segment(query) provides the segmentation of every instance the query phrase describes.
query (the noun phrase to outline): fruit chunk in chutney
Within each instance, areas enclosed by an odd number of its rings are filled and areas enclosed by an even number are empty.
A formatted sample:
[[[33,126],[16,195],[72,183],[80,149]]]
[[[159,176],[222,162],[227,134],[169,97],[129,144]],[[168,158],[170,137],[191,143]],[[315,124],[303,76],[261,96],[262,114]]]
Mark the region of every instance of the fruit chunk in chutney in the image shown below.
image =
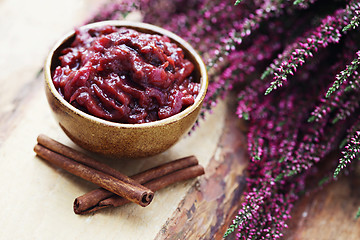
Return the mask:
[[[182,49],[170,41],[168,37],[164,36],[141,33],[131,29],[106,26],[92,29],[79,29],[75,31],[75,39],[70,47],[63,49],[59,58],[61,65],[56,67],[52,74],[54,84],[58,92],[69,102],[78,109],[103,119],[123,123],[142,123],[154,121],[166,118],[178,113],[188,106],[193,104],[200,87],[199,83],[193,82],[192,74],[194,66],[189,60],[185,59]]]

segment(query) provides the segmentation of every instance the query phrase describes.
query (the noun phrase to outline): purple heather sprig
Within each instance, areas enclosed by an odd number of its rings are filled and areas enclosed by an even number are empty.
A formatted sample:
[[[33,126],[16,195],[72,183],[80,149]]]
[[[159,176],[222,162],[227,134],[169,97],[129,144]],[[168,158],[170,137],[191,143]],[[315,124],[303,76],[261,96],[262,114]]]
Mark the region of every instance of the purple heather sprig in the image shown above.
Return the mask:
[[[358,73],[357,71],[353,73],[354,77],[351,77],[348,79],[348,83],[345,89],[343,90],[346,92],[355,91],[353,90],[360,89],[360,78],[358,77],[359,75],[359,71]]]
[[[355,12],[355,13],[351,20],[349,24],[345,26],[345,27],[341,30],[345,32],[351,29],[354,29],[358,27],[360,22],[360,2],[356,2],[356,1],[351,5],[350,6],[351,10]]]
[[[256,149],[249,149],[252,158],[249,167],[249,174],[248,183],[250,191],[246,193],[246,197],[243,206],[233,224],[237,225],[239,232],[238,237],[242,239],[277,239],[281,237],[281,233],[286,226],[285,221],[287,219],[299,192],[303,189],[303,182],[306,177],[307,170],[311,167],[322,157],[329,153],[336,145],[338,137],[341,132],[336,127],[318,132],[313,128],[302,126],[301,117],[295,117],[284,122],[278,120],[274,115],[269,119],[257,121],[256,119],[256,124],[251,124],[248,136],[249,144],[256,146]],[[303,105],[303,111],[297,107],[295,113],[302,115],[307,106]],[[303,135],[303,141],[298,142],[298,130],[301,130],[301,135]],[[287,109],[288,105],[283,105],[283,109]],[[281,136],[282,132],[286,136]],[[276,214],[272,211],[276,209]],[[279,109],[279,106],[273,109]],[[281,203],[281,206],[276,204]]]
[[[255,76],[248,85],[244,89],[239,92],[238,97],[238,104],[236,113],[239,117],[246,120],[253,119],[265,118],[270,115],[268,109],[272,106],[266,103],[272,98],[269,98],[270,95],[264,96],[263,92],[265,91],[267,87],[261,79]],[[326,60],[328,56],[324,54],[319,54],[316,61],[311,61],[307,64],[298,72],[296,76],[296,80],[293,84],[299,85],[299,83],[308,81],[310,76],[314,79],[318,78],[315,74],[321,67],[318,66],[321,61]],[[326,82],[329,80],[325,77],[328,67],[326,67],[317,81],[313,81],[312,83],[321,82]],[[289,110],[286,110],[286,118],[288,118]],[[300,91],[302,90],[297,85],[297,90]],[[289,91],[287,94],[291,95],[293,92]],[[315,96],[319,93],[314,93]],[[274,46],[273,43],[269,45]],[[294,116],[291,113],[290,116]],[[279,49],[280,47],[275,48]],[[317,86],[314,87],[318,88]]]
[[[360,78],[358,71],[356,71],[357,65],[352,64],[345,67],[345,69],[335,76],[337,79],[327,91],[326,97],[321,97],[319,100],[320,104],[314,109],[308,121],[311,122],[316,122],[325,116],[329,115],[335,112],[336,116],[333,119],[333,123],[343,118],[349,114],[343,114],[352,109],[354,111],[357,104],[357,98],[351,95],[359,96],[360,86],[359,82]],[[344,51],[340,54],[339,59],[332,68],[334,72],[339,72],[339,70],[344,68],[343,64],[344,64],[353,58],[353,49],[358,45],[350,38],[344,43],[346,47]],[[354,59],[353,63],[357,62]]]
[[[226,233],[225,237],[229,235],[232,231],[238,228],[237,238],[242,239],[279,239],[282,235],[282,229],[287,226],[285,221],[290,217],[290,211],[294,202],[297,198],[297,193],[304,186],[302,176],[296,179],[278,180],[282,184],[277,184],[277,180],[274,176],[277,174],[279,169],[275,167],[277,163],[276,161],[270,161],[266,162],[262,161],[257,161],[248,168],[249,176],[259,176],[255,178],[251,177],[248,180],[248,189],[243,203],[238,216],[234,219],[233,223]]]
[[[334,174],[334,178],[336,178],[342,169],[344,169],[351,161],[355,159],[359,159],[360,155],[360,127],[359,130],[355,131],[355,132],[349,140],[348,144],[345,146],[345,150],[342,152],[343,156],[339,161],[339,164],[335,170]]]
[[[333,84],[329,89],[326,94],[327,99],[333,92],[334,92],[339,89],[340,85],[346,81],[350,76],[352,76],[359,66],[360,62],[360,51],[357,51],[356,53],[357,57],[350,63],[352,64],[347,65],[345,69],[338,74],[336,75],[336,79]]]
[[[350,95],[348,100],[342,104],[332,121],[333,124],[341,120],[345,120],[346,118],[351,116],[359,107],[360,105],[360,100],[359,102],[360,96],[360,92],[357,92]]]
[[[297,192],[286,184],[288,177],[284,176],[282,170],[286,165],[284,159],[287,155],[285,152],[289,151],[292,141],[286,141],[286,139],[298,135],[292,131],[286,131],[291,129],[297,131],[296,127],[287,129],[290,121],[283,122],[279,119],[283,114],[286,115],[286,108],[292,105],[292,101],[296,98],[290,98],[289,101],[285,99],[281,100],[275,108],[269,108],[273,111],[279,110],[279,114],[269,114],[269,119],[267,118],[256,120],[252,120],[252,122],[256,121],[256,124],[251,124],[248,135],[249,147],[249,153],[251,157],[251,161],[249,166],[248,191],[242,208],[239,212],[238,219],[233,223],[238,225],[239,231],[237,237],[243,239],[277,239],[281,237],[282,228],[286,227],[285,220],[291,209],[292,203],[291,199],[296,200],[296,194],[292,195],[292,191]],[[280,144],[285,148],[278,148]],[[270,105],[275,101],[267,103]],[[288,196],[293,196],[293,198],[288,198]],[[295,116],[293,120],[297,121]],[[283,137],[282,133],[287,135]]]
[[[346,156],[352,156],[353,152],[348,150],[348,146],[351,146],[352,144],[351,142],[353,137],[355,136],[358,131],[360,131],[360,120],[358,119],[356,119],[355,123],[349,124],[350,126],[347,131],[347,135],[344,140],[340,143],[339,148],[344,150],[343,151],[342,153],[343,155],[341,159],[339,159],[339,163],[334,173],[333,174],[333,178],[336,178],[337,176],[341,171],[343,169],[350,163],[352,159],[346,159]]]
[[[205,103],[211,103],[211,105],[206,105],[207,108],[213,107],[219,98],[223,98],[229,90],[233,89],[233,86],[239,83],[243,83],[247,80],[247,76],[249,76],[255,72],[257,64],[262,61],[270,59],[274,53],[280,48],[277,37],[270,38],[265,35],[263,35],[256,38],[253,43],[250,47],[243,50],[233,51],[227,58],[227,66],[220,75],[216,81],[211,81],[209,85],[208,90],[206,97]],[[271,42],[273,44],[268,44]]]
[[[293,3],[294,5],[298,5],[303,8],[308,8],[310,4],[312,4],[317,0],[294,0]]]
[[[243,207],[240,211],[239,218],[235,219],[234,225],[237,225],[239,229],[244,229],[244,231],[239,231],[237,234],[237,238],[246,240],[253,239],[278,239],[283,236],[281,229],[287,226],[285,221],[290,217],[290,210],[296,198],[296,195],[292,193],[286,194],[276,193],[277,191],[281,192],[281,189],[274,189],[269,186],[259,189],[252,189],[252,191],[248,192]],[[237,222],[236,220],[241,220]]]
[[[255,10],[252,14],[238,22],[233,29],[230,30],[228,34],[228,38],[226,38],[221,42],[223,43],[216,52],[216,53],[208,62],[208,68],[215,66],[215,65],[223,55],[227,55],[228,50],[242,43],[244,38],[248,37],[252,32],[258,28],[262,22],[268,19],[273,16],[281,14],[284,10],[285,5],[282,0],[275,0],[271,1],[264,1],[259,8]],[[241,0],[238,4],[242,2]]]
[[[323,19],[319,27],[318,27],[313,31],[309,32],[301,41],[297,40],[284,51],[278,58],[274,60],[274,63],[269,66],[262,75],[262,80],[271,74],[274,75],[273,80],[268,88],[265,92],[265,96],[275,89],[282,86],[287,80],[289,75],[294,75],[298,68],[304,64],[306,59],[313,56],[314,53],[318,51],[319,48],[324,48],[333,43],[338,43],[342,35],[341,30],[344,26],[348,25],[352,17],[356,14],[355,10],[358,6],[357,1],[351,1],[348,6],[344,9],[337,10],[333,15],[330,15]]]
[[[307,64],[297,75],[297,81],[292,82],[288,88],[266,97],[258,98],[258,93],[264,85],[260,80],[256,79],[251,82],[254,87],[247,86],[241,95],[244,99],[240,99],[239,104],[252,98],[253,108],[250,112],[251,116],[249,124],[248,143],[248,150],[251,160],[249,167],[257,170],[249,173],[249,189],[256,188],[252,193],[260,194],[261,183],[251,184],[257,179],[261,182],[268,182],[272,184],[270,190],[275,193],[279,187],[285,187],[289,182],[294,183],[298,182],[300,178],[305,178],[307,172],[322,158],[337,146],[339,137],[344,133],[340,124],[328,128],[328,116],[315,124],[306,123],[306,117],[318,98],[317,92],[321,93],[325,91],[328,84],[326,71],[332,71],[326,65],[322,70],[318,65],[322,62],[321,58],[312,64]],[[242,209],[233,225],[237,223],[240,233],[239,237],[243,239],[277,239],[279,234],[267,235],[261,229],[266,225],[261,218],[262,214],[251,214],[251,218],[246,218],[245,214],[249,214],[248,209],[254,209],[245,201]],[[303,71],[310,72],[315,69],[320,70],[312,77],[320,81],[311,81]],[[272,202],[273,198],[264,200],[266,205],[258,205],[258,209],[266,209],[266,213],[271,211],[265,207]],[[287,188],[281,194],[287,194],[290,189],[295,196],[300,192],[300,188]],[[277,232],[281,232],[286,225],[276,225]],[[304,82],[307,87],[302,89],[296,82]],[[241,224],[242,219],[246,219],[252,226]],[[288,212],[292,207],[292,202],[288,200]],[[328,55],[321,54],[325,60]],[[249,101],[241,106],[248,106]],[[274,217],[273,222],[278,221]],[[263,225],[255,225],[260,222]]]

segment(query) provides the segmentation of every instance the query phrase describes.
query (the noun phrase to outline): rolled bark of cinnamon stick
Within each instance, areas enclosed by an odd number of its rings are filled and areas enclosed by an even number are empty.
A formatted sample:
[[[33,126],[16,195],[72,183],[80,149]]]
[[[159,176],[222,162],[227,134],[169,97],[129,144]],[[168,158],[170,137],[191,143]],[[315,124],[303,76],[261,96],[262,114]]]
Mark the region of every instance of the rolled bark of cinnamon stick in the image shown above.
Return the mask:
[[[142,206],[148,206],[152,200],[153,196],[153,192],[147,188],[135,182],[135,184],[130,184],[129,182],[125,182],[115,177],[103,172],[84,164],[75,161],[67,157],[56,152],[52,151],[45,147],[39,144],[34,147],[34,151],[38,154],[37,155],[51,163],[69,172],[86,180],[96,184],[101,187],[107,189],[107,190],[125,198]]]
[[[194,156],[189,156],[176,160],[172,161],[150,169],[132,176],[131,178],[141,184],[145,183],[168,174],[188,167],[193,166],[198,164],[198,159]],[[109,198],[114,195],[114,194],[102,188],[98,188],[79,197],[75,199],[74,206],[74,212],[77,214],[81,214],[86,213],[88,209],[91,209],[98,205],[102,200]]]
[[[157,178],[146,183],[143,185],[149,188],[154,192],[166,187],[177,182],[188,180],[204,174],[204,168],[200,165],[194,165],[196,166],[191,166],[171,173],[161,177]],[[74,209],[75,213],[80,214],[86,214],[94,212],[104,208],[111,207],[117,207],[121,206],[130,202],[130,201],[126,199],[116,195],[111,195],[110,197],[103,200],[99,202],[91,208],[79,210],[78,205],[79,203],[77,198],[74,203]]]
[[[144,186],[140,185],[138,182],[105,164],[97,161],[78,151],[60,143],[46,136],[47,135],[40,134],[37,139],[38,143],[43,146],[51,150],[67,157],[92,168],[114,177],[122,181],[138,187],[148,191],[149,189],[144,188]]]

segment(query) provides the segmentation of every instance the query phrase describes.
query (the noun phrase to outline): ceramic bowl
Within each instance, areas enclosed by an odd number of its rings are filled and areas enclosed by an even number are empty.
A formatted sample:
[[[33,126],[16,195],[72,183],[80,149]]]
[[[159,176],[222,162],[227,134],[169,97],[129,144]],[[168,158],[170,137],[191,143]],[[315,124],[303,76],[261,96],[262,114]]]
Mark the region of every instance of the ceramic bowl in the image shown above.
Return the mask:
[[[208,82],[208,78],[206,68],[201,58],[193,48],[185,41],[173,33],[159,27],[145,23],[122,21],[104,21],[83,26],[82,28],[91,28],[104,25],[112,25],[118,27],[125,27],[134,29],[140,32],[157,34],[167,36],[183,50],[187,59],[193,62],[195,69],[195,81],[200,82],[200,91],[193,104],[174,116],[165,119],[147,123],[135,124],[117,123],[105,120],[99,118],[88,114],[76,108],[70,104],[58,93],[53,84],[51,73],[58,64],[58,57],[62,48],[70,45],[74,38],[74,31],[63,37],[54,47],[51,51],[46,61],[44,70],[45,76],[45,89],[48,102],[53,113],[61,128],[71,140],[81,147],[92,152],[118,157],[133,158],[151,156],[162,152],[166,150],[176,143],[192,126],[198,117],[207,88]]]

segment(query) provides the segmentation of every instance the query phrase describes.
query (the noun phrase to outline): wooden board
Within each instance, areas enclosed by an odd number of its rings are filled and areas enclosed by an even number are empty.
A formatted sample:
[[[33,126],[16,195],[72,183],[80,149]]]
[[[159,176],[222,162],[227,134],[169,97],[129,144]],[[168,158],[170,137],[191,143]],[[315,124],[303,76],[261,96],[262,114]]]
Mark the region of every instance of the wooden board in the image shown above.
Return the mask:
[[[179,205],[178,211],[174,212],[157,236],[157,239],[216,239],[221,239],[229,224],[237,212],[241,205],[241,195],[245,188],[246,184],[244,172],[247,164],[246,147],[246,140],[244,132],[242,131],[245,127],[244,122],[239,120],[233,113],[227,115],[221,137],[219,140],[216,150],[207,167],[205,177],[200,178],[198,183],[195,188],[191,188]]]
[[[206,170],[206,174],[198,179],[176,184],[158,192],[152,204],[145,209],[131,204],[115,209],[109,209],[90,216],[77,216],[71,211],[74,198],[94,188],[94,186],[48,164],[37,158],[32,150],[38,134],[44,133],[68,145],[77,148],[64,134],[54,120],[47,105],[43,90],[43,77],[40,71],[47,53],[56,40],[75,26],[79,25],[100,6],[103,1],[93,0],[72,1],[40,0],[0,0],[0,32],[5,33],[0,39],[0,154],[1,182],[0,189],[2,210],[0,214],[0,239],[175,239],[220,239],[241,205],[241,195],[244,190],[245,182],[243,172],[247,165],[245,129],[244,123],[236,118],[233,105],[229,108],[223,101],[192,135],[184,137],[179,143],[166,152],[155,157],[134,161],[97,158],[127,174],[132,174],[160,163],[195,153]],[[360,239],[360,221],[353,218],[359,204],[359,174],[349,176],[327,186],[315,193],[301,198],[295,208],[284,239]]]
[[[1,228],[0,235],[12,239],[73,239],[90,238],[94,236],[109,238],[121,237],[119,239],[154,239],[157,234],[178,206],[189,190],[194,187],[196,180],[188,181],[173,185],[156,193],[155,198],[149,206],[144,208],[131,204],[115,209],[108,209],[93,215],[85,216],[76,216],[72,210],[72,205],[75,198],[96,187],[95,186],[50,165],[36,157],[32,149],[39,133],[44,133],[55,139],[72,147],[77,148],[64,134],[53,118],[48,107],[43,91],[39,88],[30,95],[31,99],[23,103],[24,112],[20,120],[2,144],[0,151],[1,160],[0,169],[7,169],[0,176],[1,185],[0,190],[2,196],[0,203],[3,207],[0,222]],[[222,132],[224,115],[221,104],[217,110],[190,136],[185,136],[180,142],[164,153],[154,157],[134,160],[120,159],[108,159],[97,156],[93,156],[128,175],[134,174],[167,161],[194,154],[198,157],[200,164],[206,167],[215,152],[218,140]],[[40,76],[38,82],[43,81]]]
[[[353,171],[350,175],[341,177],[337,180],[326,185],[317,190],[310,192],[301,198],[296,204],[292,213],[292,218],[288,223],[289,227],[285,232],[284,239],[293,240],[311,239],[324,240],[337,240],[341,239],[348,240],[356,240],[360,239],[360,220],[355,219],[356,212],[360,206],[360,171]],[[318,180],[311,183],[316,186]],[[333,161],[337,159],[329,158]]]

